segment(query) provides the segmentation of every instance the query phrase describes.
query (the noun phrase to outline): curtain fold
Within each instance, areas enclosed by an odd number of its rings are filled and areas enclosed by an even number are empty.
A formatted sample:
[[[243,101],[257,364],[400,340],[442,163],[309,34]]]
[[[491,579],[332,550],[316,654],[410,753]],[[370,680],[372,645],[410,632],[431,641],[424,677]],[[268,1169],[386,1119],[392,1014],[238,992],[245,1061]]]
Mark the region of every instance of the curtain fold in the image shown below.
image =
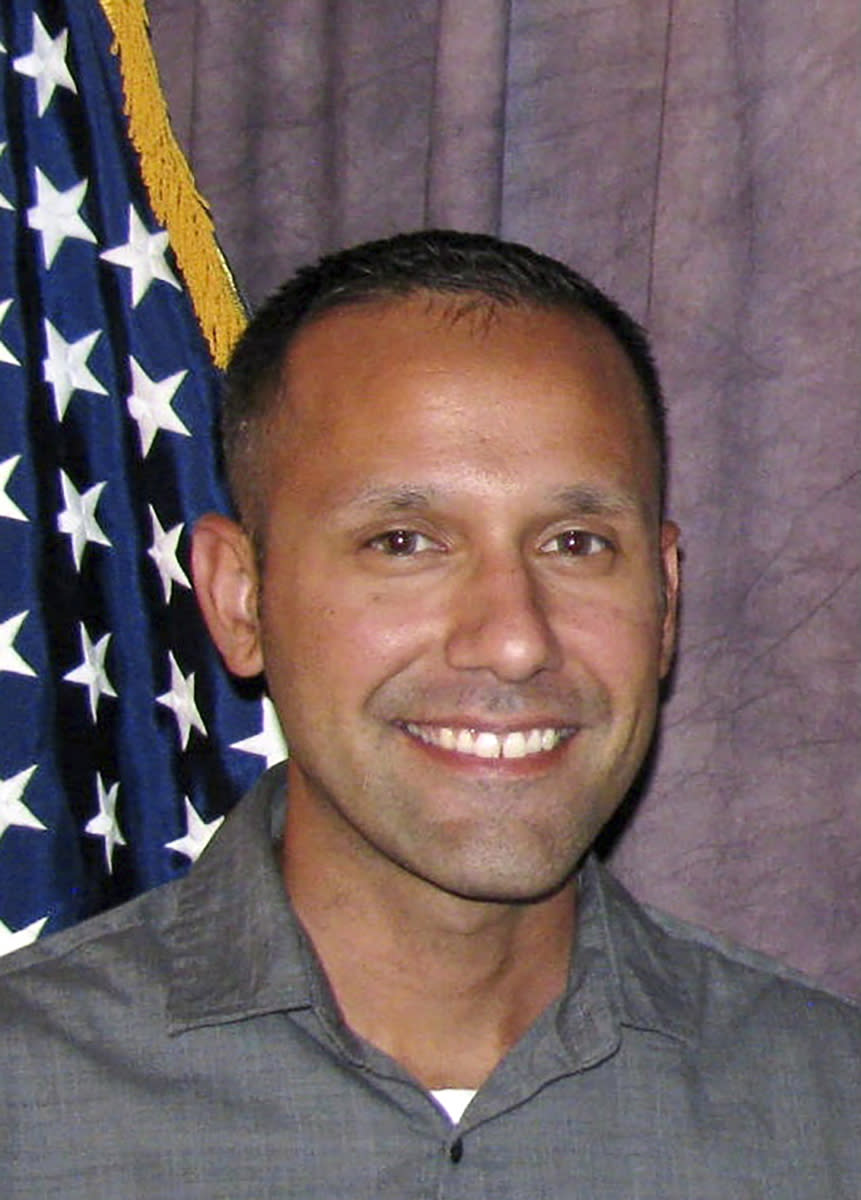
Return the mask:
[[[440,0],[432,108],[430,112],[426,225],[497,232],[500,228],[503,180],[509,15],[509,0],[479,0],[466,6],[458,0]]]

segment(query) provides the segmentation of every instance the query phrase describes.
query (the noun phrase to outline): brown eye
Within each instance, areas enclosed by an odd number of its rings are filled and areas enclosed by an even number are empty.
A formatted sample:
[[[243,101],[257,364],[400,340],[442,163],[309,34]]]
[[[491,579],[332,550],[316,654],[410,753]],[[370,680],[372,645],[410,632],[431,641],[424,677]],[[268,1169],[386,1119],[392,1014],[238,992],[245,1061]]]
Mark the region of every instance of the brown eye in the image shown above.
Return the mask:
[[[585,530],[575,528],[561,532],[553,537],[541,547],[542,552],[560,554],[575,557],[583,557],[597,554],[608,548],[609,544],[605,538]]]
[[[427,549],[433,546],[432,542],[425,536],[413,530],[405,529],[393,529],[377,536],[369,542],[369,546],[393,557],[406,557]]]

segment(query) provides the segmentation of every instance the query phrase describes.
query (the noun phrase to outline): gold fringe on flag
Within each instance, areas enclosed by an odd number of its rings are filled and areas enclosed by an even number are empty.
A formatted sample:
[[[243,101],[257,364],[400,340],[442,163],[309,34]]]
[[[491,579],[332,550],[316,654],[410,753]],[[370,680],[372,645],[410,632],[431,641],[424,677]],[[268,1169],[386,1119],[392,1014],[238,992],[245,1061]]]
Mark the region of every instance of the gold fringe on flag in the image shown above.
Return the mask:
[[[234,344],[246,324],[246,314],[228,266],[216,240],[209,208],[197,189],[189,165],[173,134],[149,37],[149,23],[144,0],[100,0],[115,37],[112,51],[119,57],[131,140],[139,155],[143,177],[156,218],[166,230],[215,364],[223,369]]]

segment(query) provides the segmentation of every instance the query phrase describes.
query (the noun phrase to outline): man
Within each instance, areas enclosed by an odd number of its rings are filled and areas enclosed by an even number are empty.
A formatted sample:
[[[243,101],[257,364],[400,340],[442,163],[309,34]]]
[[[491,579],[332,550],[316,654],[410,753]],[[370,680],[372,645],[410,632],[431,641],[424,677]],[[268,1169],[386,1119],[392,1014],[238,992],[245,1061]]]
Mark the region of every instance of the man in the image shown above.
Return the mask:
[[[607,298],[560,263],[486,237],[441,232],[408,235],[341,253],[299,274],[255,317],[229,370],[224,423],[226,460],[241,522],[210,514],[196,527],[192,567],[203,615],[229,667],[241,677],[264,671],[290,746],[290,759],[241,804],[187,878],[12,957],[0,977],[0,1010],[7,1032],[0,1078],[0,1158],[7,1197],[426,1197],[848,1200],[861,1194],[861,1021],[857,1010],[678,923],[644,912],[588,855],[593,839],[626,794],[647,752],[675,637],[678,529],[663,517],[664,425],[659,384],[642,331]]]

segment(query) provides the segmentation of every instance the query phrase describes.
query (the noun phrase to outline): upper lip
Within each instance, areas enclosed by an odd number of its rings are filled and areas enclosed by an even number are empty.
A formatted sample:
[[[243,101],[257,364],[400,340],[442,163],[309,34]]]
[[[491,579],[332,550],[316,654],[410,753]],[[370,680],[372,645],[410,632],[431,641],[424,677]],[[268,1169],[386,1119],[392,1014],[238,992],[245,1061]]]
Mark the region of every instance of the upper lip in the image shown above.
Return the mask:
[[[535,729],[546,729],[569,730],[577,727],[577,722],[570,719],[544,715],[530,716],[501,722],[497,719],[462,715],[455,717],[429,718],[402,718],[395,723],[402,725],[411,725],[438,728],[465,729],[478,732],[489,732],[502,736],[514,732]]]

